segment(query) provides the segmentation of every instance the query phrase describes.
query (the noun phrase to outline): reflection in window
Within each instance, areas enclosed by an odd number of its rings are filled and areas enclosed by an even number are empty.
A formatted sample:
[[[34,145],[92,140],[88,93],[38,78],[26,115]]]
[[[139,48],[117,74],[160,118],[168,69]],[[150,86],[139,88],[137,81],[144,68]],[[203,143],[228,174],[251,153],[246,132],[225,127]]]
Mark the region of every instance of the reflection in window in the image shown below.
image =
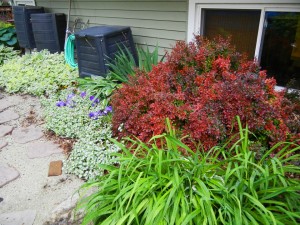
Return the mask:
[[[295,88],[300,89],[300,13],[292,12],[267,12],[265,20],[265,26],[262,44],[261,63],[262,69],[266,69],[268,71],[268,75],[276,78],[278,85],[283,86],[289,86]]]
[[[216,9],[204,9],[204,24],[203,35],[211,39],[219,35],[223,37],[231,37],[232,43],[236,46],[236,50],[241,53],[247,53],[250,59],[254,57],[258,31],[260,16],[260,10],[238,10]]]

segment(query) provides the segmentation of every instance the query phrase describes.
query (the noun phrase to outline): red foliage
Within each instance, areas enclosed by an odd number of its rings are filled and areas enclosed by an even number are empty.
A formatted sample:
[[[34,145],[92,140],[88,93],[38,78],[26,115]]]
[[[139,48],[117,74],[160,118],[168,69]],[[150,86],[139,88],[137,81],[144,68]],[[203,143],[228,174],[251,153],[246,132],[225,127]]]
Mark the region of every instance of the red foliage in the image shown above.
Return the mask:
[[[237,132],[237,126],[234,119],[239,116],[243,124],[248,124],[249,129],[256,134],[266,136],[269,144],[288,139],[291,135],[286,123],[290,109],[285,102],[282,92],[274,92],[275,80],[266,78],[266,71],[261,71],[255,62],[246,60],[231,48],[228,41],[221,39],[209,41],[197,35],[194,42],[187,44],[179,41],[167,57],[166,62],[161,63],[148,73],[142,72],[137,72],[136,76],[130,78],[128,83],[124,84],[112,97],[112,105],[114,109],[113,122],[113,130],[116,136],[121,137],[134,135],[144,141],[148,140],[153,136],[165,132],[165,120],[167,116],[181,134],[190,136],[184,141],[191,146],[195,143],[201,143],[205,150],[223,141]],[[122,126],[122,131],[118,130]]]

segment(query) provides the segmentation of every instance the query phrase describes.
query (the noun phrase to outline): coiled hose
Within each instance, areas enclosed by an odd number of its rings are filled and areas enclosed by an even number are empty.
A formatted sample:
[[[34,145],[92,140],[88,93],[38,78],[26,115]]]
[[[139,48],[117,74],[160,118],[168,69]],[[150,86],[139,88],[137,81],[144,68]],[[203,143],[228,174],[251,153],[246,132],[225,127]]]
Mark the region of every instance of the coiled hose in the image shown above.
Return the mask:
[[[74,55],[74,49],[75,43],[74,45],[75,40],[75,36],[76,35],[72,34],[70,35],[69,35],[66,41],[65,46],[65,59],[67,63],[68,64],[73,68],[77,68],[78,66],[78,65],[75,60]]]

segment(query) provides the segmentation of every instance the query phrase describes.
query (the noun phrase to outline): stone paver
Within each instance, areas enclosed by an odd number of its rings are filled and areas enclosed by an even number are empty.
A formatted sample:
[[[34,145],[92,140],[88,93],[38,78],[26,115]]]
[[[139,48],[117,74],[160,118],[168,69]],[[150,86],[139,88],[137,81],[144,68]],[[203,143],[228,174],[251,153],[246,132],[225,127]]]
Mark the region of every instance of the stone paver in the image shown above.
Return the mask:
[[[19,172],[15,169],[11,167],[10,167],[6,164],[0,164],[0,188],[12,181],[19,177]]]
[[[60,149],[58,145],[51,142],[37,142],[33,143],[29,143],[27,147],[28,151],[27,154],[30,159],[36,158],[40,158],[49,156],[53,154],[63,153],[62,149],[61,148]]]
[[[0,150],[8,145],[8,142],[4,141],[1,141],[0,139]]]
[[[13,120],[18,119],[19,117],[19,115],[13,111],[11,110],[7,110],[5,111],[0,113],[0,124]]]
[[[17,104],[18,103],[8,100],[10,99],[4,98],[0,100],[0,111],[2,111],[7,108],[8,108]]]
[[[25,128],[21,128],[15,129],[13,130],[12,135],[15,141],[15,142],[23,144],[34,140],[37,140],[44,136],[42,129],[43,128],[37,127],[30,126],[30,127]]]
[[[12,132],[13,128],[12,126],[0,125],[0,137],[2,137]]]
[[[23,211],[19,211],[0,214],[0,224],[3,225],[32,225],[35,219],[36,215],[36,211],[34,210],[27,210]]]

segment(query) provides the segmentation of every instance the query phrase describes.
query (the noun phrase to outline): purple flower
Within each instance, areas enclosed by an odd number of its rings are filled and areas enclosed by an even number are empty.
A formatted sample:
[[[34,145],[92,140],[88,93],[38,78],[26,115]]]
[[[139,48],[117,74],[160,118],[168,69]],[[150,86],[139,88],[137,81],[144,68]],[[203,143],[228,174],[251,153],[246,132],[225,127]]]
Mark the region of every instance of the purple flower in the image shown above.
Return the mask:
[[[96,116],[96,113],[94,112],[90,112],[89,115],[90,118],[92,118]]]
[[[109,106],[105,107],[105,108],[103,112],[106,114],[112,112],[112,106]]]
[[[89,97],[90,101],[94,102],[92,104],[92,106],[94,106],[100,102],[101,101],[97,98],[94,97],[96,96],[91,96]]]
[[[92,119],[97,120],[99,116],[101,116],[105,115],[101,110],[96,112],[91,112],[89,113],[89,117]]]
[[[62,107],[66,106],[66,103],[62,101],[58,101],[56,104],[56,106],[61,107]]]
[[[94,100],[95,96],[90,96],[89,98],[92,102]]]
[[[69,100],[75,96],[75,95],[76,94],[72,93],[68,95],[67,98]]]
[[[81,97],[84,98],[86,97],[86,92],[84,91],[83,90],[80,94]]]

